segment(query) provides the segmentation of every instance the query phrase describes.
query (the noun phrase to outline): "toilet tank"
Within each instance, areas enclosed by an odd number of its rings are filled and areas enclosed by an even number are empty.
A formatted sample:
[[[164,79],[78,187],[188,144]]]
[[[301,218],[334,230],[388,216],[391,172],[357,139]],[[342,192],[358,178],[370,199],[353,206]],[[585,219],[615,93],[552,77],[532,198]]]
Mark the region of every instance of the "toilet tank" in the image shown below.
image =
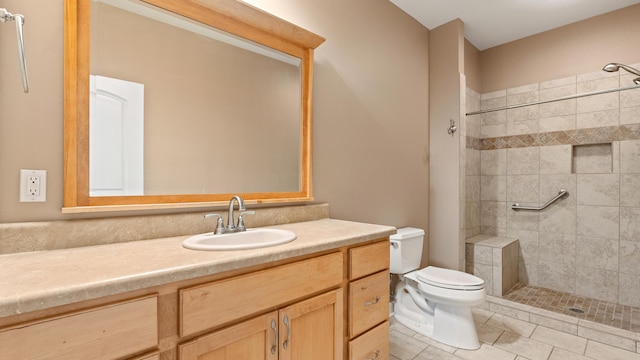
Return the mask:
[[[390,273],[397,274],[404,274],[419,268],[421,261],[423,243],[425,233],[423,229],[407,227],[398,229],[396,234],[390,236]]]

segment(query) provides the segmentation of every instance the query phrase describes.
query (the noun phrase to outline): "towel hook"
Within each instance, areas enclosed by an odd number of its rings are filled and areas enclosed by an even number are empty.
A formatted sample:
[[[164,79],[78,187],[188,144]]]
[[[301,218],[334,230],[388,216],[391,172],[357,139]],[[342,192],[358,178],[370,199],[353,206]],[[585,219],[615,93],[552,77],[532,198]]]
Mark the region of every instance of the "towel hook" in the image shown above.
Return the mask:
[[[448,129],[447,130],[448,134],[452,136],[452,138],[454,134],[457,130],[457,127],[455,125],[455,121],[451,119],[450,120],[450,125]]]

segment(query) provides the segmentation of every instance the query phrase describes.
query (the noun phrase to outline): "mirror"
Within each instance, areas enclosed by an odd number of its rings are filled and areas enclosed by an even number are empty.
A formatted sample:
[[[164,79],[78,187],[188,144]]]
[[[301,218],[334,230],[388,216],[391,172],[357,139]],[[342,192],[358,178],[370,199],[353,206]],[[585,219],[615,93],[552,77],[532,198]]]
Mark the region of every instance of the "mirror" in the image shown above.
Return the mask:
[[[197,0],[148,0],[143,2],[130,0],[65,0],[65,212],[205,206],[224,202],[237,193],[251,203],[311,201],[311,81],[314,49],[323,42],[323,38],[239,1],[227,0],[204,3]]]

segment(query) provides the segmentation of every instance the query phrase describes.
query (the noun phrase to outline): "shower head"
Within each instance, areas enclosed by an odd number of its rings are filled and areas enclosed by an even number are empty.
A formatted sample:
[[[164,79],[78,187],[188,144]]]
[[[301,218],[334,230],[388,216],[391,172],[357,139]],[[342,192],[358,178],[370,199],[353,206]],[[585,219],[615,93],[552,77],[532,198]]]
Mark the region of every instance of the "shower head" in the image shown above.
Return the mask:
[[[621,68],[632,74],[639,76],[640,76],[640,70],[634,68],[630,66],[618,63],[609,63],[604,66],[602,70],[609,72],[614,72],[619,71],[620,67]],[[636,85],[640,85],[640,77],[633,80],[633,81]]]

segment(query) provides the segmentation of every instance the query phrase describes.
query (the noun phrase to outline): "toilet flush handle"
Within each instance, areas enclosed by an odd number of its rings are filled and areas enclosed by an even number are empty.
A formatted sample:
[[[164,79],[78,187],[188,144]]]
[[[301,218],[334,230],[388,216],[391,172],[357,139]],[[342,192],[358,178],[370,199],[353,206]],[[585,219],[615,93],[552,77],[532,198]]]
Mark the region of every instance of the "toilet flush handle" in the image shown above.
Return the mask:
[[[397,249],[399,245],[398,243],[394,241],[390,241],[390,245],[395,249]]]

